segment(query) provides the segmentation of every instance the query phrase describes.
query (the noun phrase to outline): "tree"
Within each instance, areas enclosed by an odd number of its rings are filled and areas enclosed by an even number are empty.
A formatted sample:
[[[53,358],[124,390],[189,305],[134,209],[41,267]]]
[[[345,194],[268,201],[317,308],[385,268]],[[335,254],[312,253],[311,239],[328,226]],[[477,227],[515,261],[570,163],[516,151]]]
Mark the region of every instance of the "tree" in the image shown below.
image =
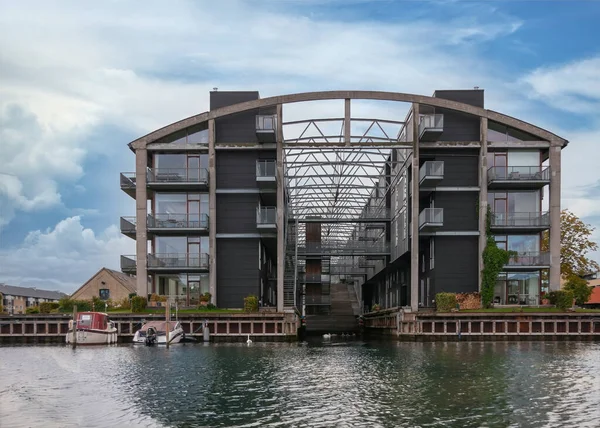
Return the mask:
[[[574,297],[576,301],[576,304],[580,306],[584,304],[589,300],[592,293],[592,287],[588,286],[587,281],[584,279],[573,275],[568,279],[563,288],[563,290],[572,292]]]
[[[484,308],[490,307],[493,299],[494,289],[498,276],[502,269],[509,261],[511,257],[516,256],[515,251],[507,251],[497,247],[496,241],[491,233],[491,218],[492,216],[491,209],[488,205],[486,216],[486,245],[482,254],[483,262],[482,279],[481,290],[482,304]]]
[[[586,257],[587,252],[598,250],[598,244],[590,239],[594,229],[591,225],[587,225],[574,214],[566,209],[561,212],[561,275],[565,278],[569,278],[574,275],[580,276],[600,270],[600,267],[598,263]],[[541,247],[542,251],[549,251],[549,232],[545,231],[542,238]]]

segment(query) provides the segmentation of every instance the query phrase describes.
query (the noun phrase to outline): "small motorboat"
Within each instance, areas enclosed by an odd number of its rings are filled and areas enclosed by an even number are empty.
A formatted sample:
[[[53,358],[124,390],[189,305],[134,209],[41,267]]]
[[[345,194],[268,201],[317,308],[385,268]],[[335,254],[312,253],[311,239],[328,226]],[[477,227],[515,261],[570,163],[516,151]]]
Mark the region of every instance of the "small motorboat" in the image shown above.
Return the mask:
[[[77,319],[75,323],[71,319],[69,322],[69,329],[66,335],[66,343],[69,344],[73,342],[73,329],[75,326],[75,336],[76,344],[86,345],[107,344],[117,343],[117,329],[112,321],[110,321],[106,313],[96,312],[81,312],[77,314]]]
[[[164,321],[151,321],[144,324],[141,329],[136,332],[133,339],[133,344],[143,344],[150,346],[157,344],[160,345],[165,345],[167,341],[167,334],[168,336],[169,344],[173,344],[181,342],[185,335],[182,327],[179,321],[172,321],[168,322]]]

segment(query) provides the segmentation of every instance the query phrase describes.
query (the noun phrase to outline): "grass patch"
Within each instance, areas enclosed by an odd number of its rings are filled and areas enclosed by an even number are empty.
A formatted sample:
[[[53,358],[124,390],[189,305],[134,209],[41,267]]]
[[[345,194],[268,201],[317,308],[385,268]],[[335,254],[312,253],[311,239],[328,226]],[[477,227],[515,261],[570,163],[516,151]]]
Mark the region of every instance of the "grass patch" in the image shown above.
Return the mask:
[[[182,314],[193,314],[216,313],[243,313],[243,309],[223,309],[219,308],[209,309],[197,309],[181,309],[176,312]],[[145,308],[147,309],[137,313],[156,314],[165,314],[165,308]],[[133,312],[128,309],[121,310],[120,308],[115,310],[109,310],[108,314],[130,314]],[[171,314],[174,315],[175,313],[175,309],[171,307]]]

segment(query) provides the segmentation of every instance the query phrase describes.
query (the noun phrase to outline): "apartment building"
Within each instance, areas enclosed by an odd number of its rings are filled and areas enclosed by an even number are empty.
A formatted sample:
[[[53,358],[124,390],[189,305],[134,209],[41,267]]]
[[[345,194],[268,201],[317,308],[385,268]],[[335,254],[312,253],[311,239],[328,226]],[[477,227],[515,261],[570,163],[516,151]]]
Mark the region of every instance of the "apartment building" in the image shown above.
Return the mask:
[[[137,255],[122,257],[122,271],[137,275],[138,295],[166,294],[186,305],[196,305],[202,293],[210,292],[217,307],[240,308],[246,295],[258,295],[262,305],[282,310],[296,308],[308,314],[329,314],[331,285],[347,284],[366,312],[373,306],[423,308],[433,306],[437,291],[464,292],[480,290],[481,255],[486,241],[486,216],[489,206],[491,229],[498,246],[517,252],[501,273],[493,296],[496,304],[538,304],[541,291],[560,287],[560,152],[569,142],[547,131],[517,119],[484,108],[483,89],[436,91],[432,97],[371,91],[337,91],[296,94],[260,99],[258,92],[210,92],[210,110],[159,129],[129,144],[136,157],[136,172],[121,174],[121,188],[136,199],[136,216],[121,218],[121,231],[136,240]],[[351,117],[351,106],[354,99],[408,102],[407,116],[396,120]],[[344,108],[341,117],[303,118],[284,121],[283,108],[287,104],[339,99]],[[550,252],[541,252],[541,233],[550,229]],[[324,124],[339,122],[339,132],[324,131]],[[384,131],[383,125],[398,127],[394,134]],[[376,125],[384,132],[375,134]]]
[[[39,289],[35,287],[27,287],[13,286],[6,284],[0,283],[0,295],[4,312],[11,314],[24,314],[28,307],[38,306],[40,303],[49,302],[58,302],[61,298],[66,296],[66,294],[61,292],[48,290]]]

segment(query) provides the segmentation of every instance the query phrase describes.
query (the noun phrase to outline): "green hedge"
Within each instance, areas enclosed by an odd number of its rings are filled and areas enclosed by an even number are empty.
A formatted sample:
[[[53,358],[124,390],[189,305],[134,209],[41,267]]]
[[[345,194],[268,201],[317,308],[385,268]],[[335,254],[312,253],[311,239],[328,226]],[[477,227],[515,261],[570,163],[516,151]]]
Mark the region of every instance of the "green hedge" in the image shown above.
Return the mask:
[[[135,296],[131,298],[131,309],[133,313],[138,313],[142,312],[146,309],[147,303],[146,299],[145,299],[141,296]]]
[[[572,291],[566,290],[559,290],[557,291],[553,291],[548,294],[548,298],[551,304],[555,305],[558,308],[564,311],[572,307],[573,303],[574,296]]]
[[[258,312],[258,298],[254,295],[250,295],[245,298],[244,299],[244,311],[249,313],[254,312]]]
[[[39,304],[39,312],[43,314],[47,314],[52,313],[52,311],[60,309],[59,308],[60,304],[56,302],[44,302]]]
[[[82,300],[73,300],[67,297],[65,297],[59,300],[59,311],[65,313],[69,313],[73,312],[74,305],[77,305],[77,312],[87,312],[92,310],[92,306],[90,301]]]
[[[39,314],[40,312],[40,308],[37,306],[31,306],[26,308],[26,314]]]
[[[441,292],[442,293],[437,293],[435,298],[436,304],[436,310],[439,312],[450,312],[451,310],[456,308],[457,304],[457,298],[455,293],[451,293]]]

